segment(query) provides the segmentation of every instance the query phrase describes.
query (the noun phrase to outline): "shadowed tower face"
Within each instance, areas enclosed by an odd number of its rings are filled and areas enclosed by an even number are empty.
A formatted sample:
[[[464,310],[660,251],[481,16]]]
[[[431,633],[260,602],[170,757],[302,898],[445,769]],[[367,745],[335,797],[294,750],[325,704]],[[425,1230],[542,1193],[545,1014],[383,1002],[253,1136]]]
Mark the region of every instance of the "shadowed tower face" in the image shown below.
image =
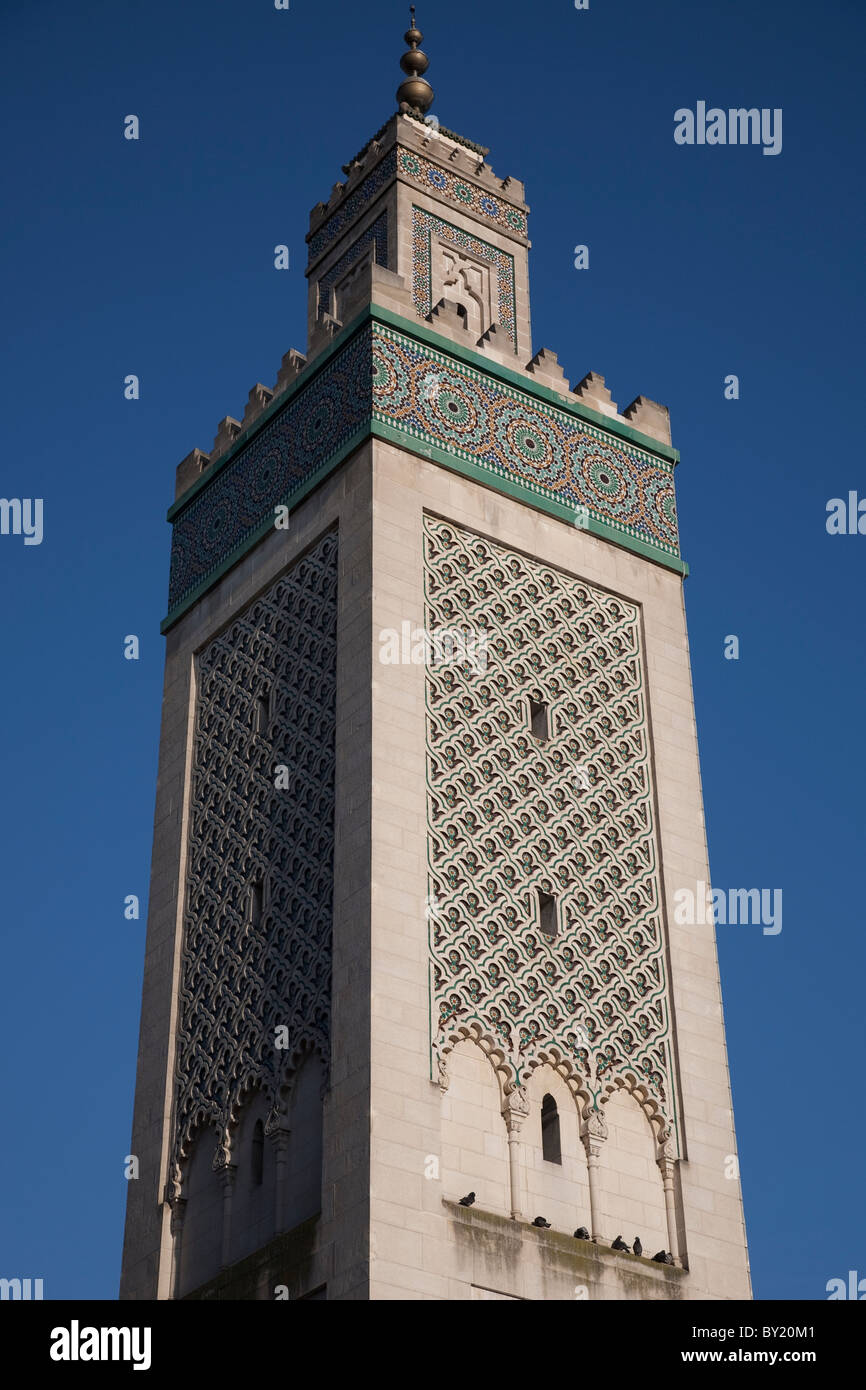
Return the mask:
[[[121,1292],[123,1298],[575,1298],[740,1298],[750,1294],[713,926],[679,926],[671,911],[677,889],[708,881],[673,479],[668,410],[640,395],[621,412],[595,372],[571,387],[553,351],[533,351],[530,334],[528,211],[521,182],[493,174],[485,149],[439,125],[413,12],[395,114],[343,169],[347,180],[310,214],[307,353],[287,352],[273,387],[254,385],[243,418],[222,420],[210,455],[196,449],[178,467],[166,636],[166,674],[133,1144],[142,1176],[130,1186]],[[646,1254],[610,1249],[617,1234]]]

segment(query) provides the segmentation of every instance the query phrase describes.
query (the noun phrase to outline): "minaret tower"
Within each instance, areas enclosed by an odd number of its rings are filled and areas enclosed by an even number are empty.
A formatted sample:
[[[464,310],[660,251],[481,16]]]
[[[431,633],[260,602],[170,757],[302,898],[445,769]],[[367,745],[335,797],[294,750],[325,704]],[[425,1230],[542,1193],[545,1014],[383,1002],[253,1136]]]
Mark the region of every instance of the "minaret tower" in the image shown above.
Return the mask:
[[[748,1298],[749,1279],[713,926],[678,926],[672,910],[677,889],[709,881],[692,695],[668,410],[640,395],[621,411],[594,371],[571,386],[554,352],[530,343],[528,208],[521,181],[494,175],[485,148],[438,123],[413,9],[395,112],[366,144],[309,219],[307,352],[287,352],[273,386],[254,385],[242,418],[224,418],[209,455],[195,448],[178,467],[166,634],[166,670],[133,1142],[141,1177],[129,1187],[122,1298],[574,1299]],[[609,1248],[617,1235],[642,1241],[644,1256]]]

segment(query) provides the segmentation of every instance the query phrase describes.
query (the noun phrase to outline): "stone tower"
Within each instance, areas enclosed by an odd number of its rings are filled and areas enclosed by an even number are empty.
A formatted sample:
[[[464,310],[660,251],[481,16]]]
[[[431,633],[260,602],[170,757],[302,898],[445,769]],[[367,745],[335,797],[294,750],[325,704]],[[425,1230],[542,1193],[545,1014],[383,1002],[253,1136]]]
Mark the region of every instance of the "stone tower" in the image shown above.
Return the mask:
[[[310,215],[308,353],[287,352],[274,387],[254,386],[242,419],[223,419],[210,455],[196,449],[178,466],[169,593],[165,685],[133,1142],[141,1177],[129,1187],[122,1298],[530,1299],[749,1298],[749,1280],[713,926],[677,926],[671,908],[678,887],[709,880],[691,688],[668,410],[641,396],[621,411],[595,372],[571,388],[554,352],[530,344],[527,209],[521,182],[493,174],[484,149],[425,116],[432,100],[413,17],[396,113],[344,168],[346,179]],[[609,1247],[616,1236],[643,1241],[644,1257]]]

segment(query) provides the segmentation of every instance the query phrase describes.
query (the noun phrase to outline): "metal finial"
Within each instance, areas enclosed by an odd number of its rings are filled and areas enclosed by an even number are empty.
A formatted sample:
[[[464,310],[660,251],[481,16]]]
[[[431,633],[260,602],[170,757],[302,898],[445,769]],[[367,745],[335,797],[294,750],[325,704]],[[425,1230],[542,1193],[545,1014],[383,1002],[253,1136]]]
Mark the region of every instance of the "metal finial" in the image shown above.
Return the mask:
[[[401,57],[400,65],[407,78],[400,86],[396,94],[399,109],[404,112],[411,112],[422,115],[432,104],[434,97],[433,90],[423,76],[429,65],[429,60],[418,46],[423,39],[423,35],[416,26],[414,4],[410,9],[410,26],[403,38],[409,47],[408,51]]]

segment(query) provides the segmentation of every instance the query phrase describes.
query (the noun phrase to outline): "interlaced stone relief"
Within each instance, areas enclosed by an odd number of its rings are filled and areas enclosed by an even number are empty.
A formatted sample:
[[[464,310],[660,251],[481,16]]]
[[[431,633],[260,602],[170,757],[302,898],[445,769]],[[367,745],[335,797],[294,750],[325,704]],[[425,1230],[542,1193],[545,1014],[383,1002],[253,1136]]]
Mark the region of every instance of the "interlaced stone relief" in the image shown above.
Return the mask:
[[[460,659],[428,665],[426,680],[428,790],[429,932],[433,1074],[447,1072],[447,1053],[461,1037],[474,1037],[486,1048],[509,1090],[542,1062],[552,1062],[591,1108],[618,1086],[638,1084],[658,1118],[675,1116],[670,1014],[639,608],[634,604],[447,523],[425,519],[426,622],[429,630],[462,628],[486,634],[487,670]],[[547,708],[547,738],[533,734],[531,702]]]
[[[270,1128],[284,1112],[294,1063],[302,1052],[317,1050],[328,1066],[330,1010],[336,648],[337,537],[330,532],[202,652],[198,664],[198,698],[191,794],[187,890],[176,1066],[173,1182],[176,1196],[180,1189],[180,1163],[199,1124],[210,1124],[218,1140],[215,1168],[230,1162],[231,1135],[244,1094],[259,1086],[271,1102]]]

